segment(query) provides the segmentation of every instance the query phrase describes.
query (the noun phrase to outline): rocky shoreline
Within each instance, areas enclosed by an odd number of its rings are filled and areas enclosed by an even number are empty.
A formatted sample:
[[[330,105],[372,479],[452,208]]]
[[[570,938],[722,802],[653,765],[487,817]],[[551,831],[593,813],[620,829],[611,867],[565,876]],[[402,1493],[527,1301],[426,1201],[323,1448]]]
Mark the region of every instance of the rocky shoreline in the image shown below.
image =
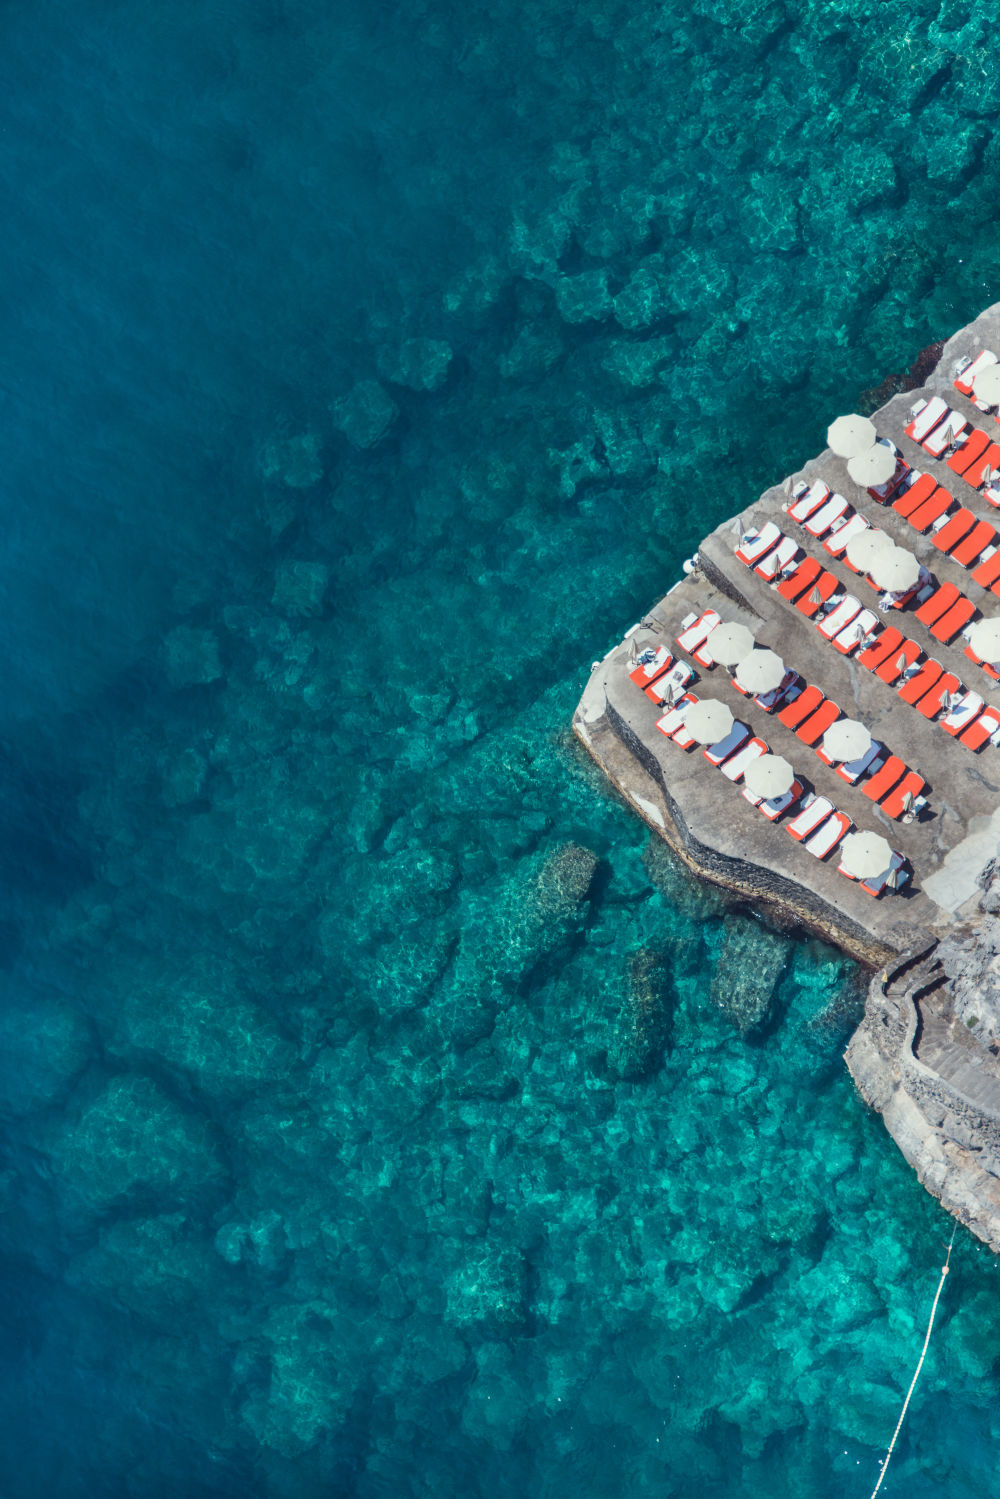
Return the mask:
[[[933,828],[910,835],[916,877],[908,902],[859,900],[842,876],[831,880],[817,860],[795,862],[774,829],[739,821],[743,811],[692,758],[666,753],[628,675],[627,640],[670,644],[685,610],[714,607],[723,618],[740,618],[763,644],[768,631],[797,666],[804,657],[815,672],[845,669],[818,656],[808,623],[793,614],[774,618],[747,568],[732,566],[731,530],[747,523],[724,522],[699,548],[694,574],[680,581],[603,661],[595,663],[572,722],[576,736],[624,798],[690,871],[755,907],[778,929],[807,931],[832,942],[873,972],[863,1018],[846,1051],[847,1066],[864,1100],[881,1114],[889,1132],[927,1190],[993,1250],[1000,1253],[1000,869],[992,859],[975,882],[976,871],[997,847],[1000,772],[954,752],[903,712],[857,696],[866,687],[853,667],[833,689],[842,703],[852,692],[859,717],[881,712],[877,737],[892,737],[910,764],[918,764],[942,802]],[[952,362],[972,350],[1000,347],[1000,303],[952,338],[923,351],[906,377],[891,377],[871,396],[888,402],[874,417],[899,446],[913,395],[952,397]],[[627,1019],[621,1045],[624,1075],[642,1068],[661,1043],[664,1018],[641,1004]],[[784,525],[789,483],[762,496],[752,524],[771,518]],[[987,615],[993,612],[989,594],[965,581],[958,583]],[[951,662],[939,644],[934,652],[968,680],[969,663]],[[772,739],[778,728],[773,720],[753,729]],[[646,967],[635,976],[638,995],[646,992]],[[651,953],[643,961],[652,973],[658,958]],[[897,825],[889,830],[897,841],[905,832]],[[872,524],[887,526],[884,510]],[[852,816],[866,815],[855,801]]]

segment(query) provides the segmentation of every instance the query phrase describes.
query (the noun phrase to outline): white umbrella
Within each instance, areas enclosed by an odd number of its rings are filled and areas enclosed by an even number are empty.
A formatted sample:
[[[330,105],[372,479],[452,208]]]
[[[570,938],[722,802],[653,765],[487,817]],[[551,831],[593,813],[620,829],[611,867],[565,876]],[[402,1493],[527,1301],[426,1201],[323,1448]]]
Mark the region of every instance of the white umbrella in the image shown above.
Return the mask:
[[[827,442],[831,450],[837,455],[848,459],[864,452],[874,444],[876,439],[876,429],[870,420],[857,414],[850,414],[836,419],[827,430]]]
[[[855,482],[864,487],[883,483],[893,476],[896,466],[896,458],[891,449],[881,444],[875,444],[856,456],[848,460],[848,473]]]
[[[734,622],[726,622],[716,626],[709,636],[706,645],[713,659],[725,666],[731,666],[743,658],[754,648],[754,638],[751,631],[744,625]]]
[[[1000,365],[992,364],[987,366],[976,375],[973,382],[973,393],[976,398],[990,406],[1000,405]]]
[[[914,586],[919,579],[920,567],[917,559],[913,553],[901,547],[894,547],[877,556],[870,570],[871,577],[879,587],[892,592],[902,592]]]
[[[754,795],[769,798],[782,795],[791,789],[794,779],[794,770],[790,763],[780,755],[766,754],[753,761],[747,768],[744,775],[744,782]]]
[[[969,634],[969,643],[977,655],[983,659],[992,662],[1000,657],[1000,617],[991,617],[979,620],[971,628]]]
[[[714,699],[701,699],[691,708],[685,717],[684,727],[698,743],[711,744],[719,740],[729,733],[734,721],[733,713],[725,703]]]
[[[852,760],[864,754],[870,747],[872,742],[870,732],[860,720],[844,719],[831,726],[823,736],[823,749],[831,759],[846,761]]]
[[[887,534],[879,530],[869,529],[856,536],[847,544],[846,555],[852,566],[864,572],[868,572],[880,552],[892,549],[894,544]]]
[[[892,850],[886,839],[869,830],[848,835],[841,846],[841,856],[845,867],[854,877],[863,879],[878,875],[890,868],[892,857]]]
[[[785,666],[780,657],[769,649],[754,649],[736,665],[736,682],[747,691],[756,694],[763,694],[773,690],[779,686],[785,674]]]

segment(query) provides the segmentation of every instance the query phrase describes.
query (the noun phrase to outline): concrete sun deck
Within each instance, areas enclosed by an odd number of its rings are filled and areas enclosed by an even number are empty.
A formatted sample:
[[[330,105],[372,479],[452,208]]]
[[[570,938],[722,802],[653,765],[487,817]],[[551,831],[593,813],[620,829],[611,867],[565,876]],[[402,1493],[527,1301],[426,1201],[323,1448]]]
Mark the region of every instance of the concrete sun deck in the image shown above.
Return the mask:
[[[772,520],[838,579],[838,587],[877,612],[878,592],[785,513],[788,489],[779,483],[715,530],[699,547],[697,572],[676,584],[619,646],[594,668],[574,718],[575,732],[633,806],[698,872],[784,911],[867,961],[880,964],[973,913],[978,892],[975,879],[1000,842],[1000,750],[990,745],[975,754],[898,697],[896,689],[833,648],[809,619],[734,555],[740,535]],[[838,850],[821,862],[787,834],[788,815],[772,824],[695,748],[684,752],[656,730],[661,711],[629,678],[631,637],[640,645],[661,643],[696,669],[695,693],[722,700],[772,751],[789,759],[799,779],[853,819],[856,829],[876,831],[908,859],[913,872],[907,887],[874,899],[838,871]],[[788,665],[870,729],[873,736],[925,778],[929,807],[911,824],[894,821],[862,793],[864,778],[852,787],[777,719],[734,688],[727,668],[704,669],[675,644],[684,617],[708,608],[748,626],[759,644],[775,650]],[[960,358],[989,348],[1000,355],[1000,303],[950,339],[924,388],[896,396],[872,417],[880,437],[890,438],[910,465],[933,476],[964,506],[1000,530],[1000,513],[948,467],[903,434],[915,401],[938,394],[970,421],[1000,439],[1000,426],[955,389],[953,367]],[[821,479],[875,525],[916,555],[940,583],[952,582],[987,616],[1000,615],[1000,599],[973,582],[972,571],[939,551],[889,505],[881,505],[850,479],[845,462],[827,450],[791,479]],[[988,703],[1000,707],[1000,686],[964,654],[964,639],[945,646],[916,618],[913,605],[878,616],[881,624],[893,625]]]

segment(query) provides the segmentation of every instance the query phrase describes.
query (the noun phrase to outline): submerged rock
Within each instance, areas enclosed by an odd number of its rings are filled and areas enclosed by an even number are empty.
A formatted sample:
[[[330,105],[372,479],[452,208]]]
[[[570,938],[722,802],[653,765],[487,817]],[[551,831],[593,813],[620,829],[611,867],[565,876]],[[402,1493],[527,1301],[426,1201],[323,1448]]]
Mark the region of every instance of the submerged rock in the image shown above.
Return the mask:
[[[642,862],[651,882],[669,904],[695,920],[702,921],[723,914],[731,903],[731,897],[721,888],[691,874],[662,838],[653,834],[643,849]]]
[[[776,989],[793,945],[789,939],[772,932],[755,921],[741,916],[729,915],[723,921],[724,939],[716,966],[711,989],[711,999],[744,1034],[759,1028],[770,1019]]]
[[[218,639],[211,630],[179,625],[167,635],[164,642],[167,676],[171,685],[177,687],[208,684],[220,678],[222,674]]]
[[[523,1325],[527,1314],[527,1273],[523,1255],[514,1248],[488,1249],[450,1277],[446,1292],[449,1319],[461,1325],[478,1324],[498,1334]]]
[[[661,948],[643,947],[631,955],[628,966],[628,981],[608,1058],[610,1068],[621,1080],[636,1080],[653,1074],[661,1064],[668,1040],[673,1003],[669,954]]]
[[[398,414],[398,408],[386,391],[376,380],[359,381],[347,395],[334,403],[333,414],[335,424],[353,446],[360,449],[371,449],[384,437]]]
[[[378,357],[379,373],[388,381],[419,391],[432,391],[438,389],[447,378],[453,355],[450,344],[443,340],[418,337],[407,340],[396,350],[383,350]]]
[[[259,465],[262,478],[279,481],[292,488],[308,488],[316,484],[323,477],[323,467],[321,455],[321,440],[317,434],[306,433],[286,438],[274,438],[264,444],[260,452]]]

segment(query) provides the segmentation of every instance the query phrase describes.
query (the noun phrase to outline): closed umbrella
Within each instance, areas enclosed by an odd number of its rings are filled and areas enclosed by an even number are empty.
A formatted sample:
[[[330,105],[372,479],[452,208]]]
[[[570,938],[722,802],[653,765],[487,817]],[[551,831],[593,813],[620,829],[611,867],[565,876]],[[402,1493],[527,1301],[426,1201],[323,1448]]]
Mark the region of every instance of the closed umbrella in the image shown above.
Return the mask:
[[[850,414],[837,418],[827,430],[827,442],[831,450],[840,457],[851,458],[866,451],[876,442],[876,429],[870,420],[858,414]]]
[[[868,572],[880,552],[890,550],[894,544],[889,536],[880,530],[868,529],[852,539],[847,545],[846,556],[852,566],[863,572]]]
[[[880,552],[870,570],[873,581],[881,588],[894,593],[904,592],[914,586],[918,581],[920,573],[920,566],[915,555],[904,548],[894,546],[891,550]]]
[[[698,743],[712,744],[724,737],[731,730],[734,720],[732,712],[725,703],[714,699],[702,699],[689,709],[684,721],[684,727]]]
[[[768,798],[784,795],[792,786],[794,779],[794,769],[784,757],[771,754],[766,754],[751,762],[744,774],[744,783],[753,795]]]
[[[831,759],[845,761],[852,760],[864,754],[870,747],[872,742],[870,732],[860,720],[844,719],[831,726],[823,736],[823,749]]]
[[[973,383],[973,392],[975,397],[989,406],[995,406],[1000,404],[1000,364],[991,364],[986,367],[975,376]]]
[[[744,625],[734,622],[726,622],[716,626],[708,637],[707,646],[713,659],[725,666],[732,666],[743,658],[754,648],[754,638],[750,630]]]
[[[841,856],[844,866],[853,877],[863,879],[878,875],[890,868],[893,852],[886,839],[869,830],[848,835],[841,844]]]
[[[969,642],[974,652],[982,659],[991,662],[1000,659],[1000,617],[992,617],[979,620],[969,631]]]
[[[849,475],[858,485],[865,486],[878,485],[891,478],[896,468],[896,459],[892,449],[882,444],[877,443],[858,455],[849,459],[847,467]]]
[[[760,694],[770,692],[779,686],[785,674],[785,665],[777,654],[767,649],[754,649],[738,663],[735,676],[736,682],[749,693]]]

